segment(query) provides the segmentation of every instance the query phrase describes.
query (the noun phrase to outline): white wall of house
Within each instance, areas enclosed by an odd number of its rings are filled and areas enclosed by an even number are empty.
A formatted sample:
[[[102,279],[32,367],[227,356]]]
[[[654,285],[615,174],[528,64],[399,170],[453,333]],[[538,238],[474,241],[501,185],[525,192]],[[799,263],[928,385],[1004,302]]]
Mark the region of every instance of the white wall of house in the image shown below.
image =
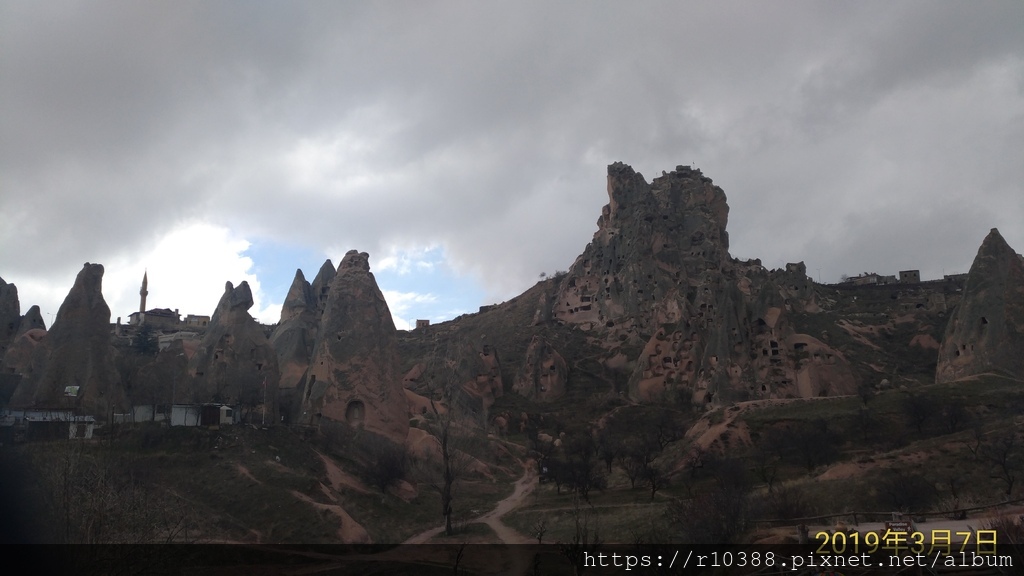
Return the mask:
[[[188,405],[176,404],[172,406],[171,419],[171,426],[198,426],[200,421],[201,409],[201,405]]]

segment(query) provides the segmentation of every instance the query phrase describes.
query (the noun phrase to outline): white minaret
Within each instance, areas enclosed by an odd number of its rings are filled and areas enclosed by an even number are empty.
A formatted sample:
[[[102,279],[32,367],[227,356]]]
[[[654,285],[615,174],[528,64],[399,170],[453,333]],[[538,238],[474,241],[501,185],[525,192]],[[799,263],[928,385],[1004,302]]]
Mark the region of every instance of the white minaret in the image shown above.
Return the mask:
[[[148,273],[144,271],[144,275],[140,291],[140,313],[145,313],[146,304],[146,300],[148,293]]]

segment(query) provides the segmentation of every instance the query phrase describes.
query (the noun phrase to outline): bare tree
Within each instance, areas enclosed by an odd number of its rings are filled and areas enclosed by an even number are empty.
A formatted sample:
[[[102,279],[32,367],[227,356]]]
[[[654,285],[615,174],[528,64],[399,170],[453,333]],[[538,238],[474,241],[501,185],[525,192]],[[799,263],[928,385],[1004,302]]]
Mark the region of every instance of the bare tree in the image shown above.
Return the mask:
[[[651,490],[651,500],[653,501],[658,490],[665,487],[668,483],[668,477],[660,467],[651,463],[644,467],[644,476]]]
[[[983,459],[983,454],[982,449],[985,444],[985,434],[983,424],[981,420],[976,420],[972,426],[970,439],[964,442],[964,443],[970,451],[975,460],[979,461]]]
[[[695,477],[700,469],[704,467],[706,461],[709,457],[709,455],[705,449],[698,444],[693,444],[690,455],[687,457],[686,464],[690,472],[690,476]]]
[[[36,456],[33,467],[39,474],[39,488],[43,498],[43,508],[41,512],[52,532],[45,537],[49,542],[67,544],[142,544],[188,542],[188,528],[193,521],[188,506],[161,496],[137,481],[120,460],[116,466],[78,442],[66,441],[56,443]]]
[[[874,397],[875,391],[873,386],[869,382],[863,381],[857,387],[857,394],[861,400],[865,408],[867,407],[870,400]]]
[[[631,484],[631,488],[635,488],[636,481],[642,477],[645,466],[644,462],[632,451],[628,451],[620,454],[618,459],[619,465],[625,473]]]
[[[684,430],[675,420],[673,412],[666,409],[660,412],[651,427],[651,441],[657,444],[658,452],[663,451],[667,445],[682,438]]]
[[[538,544],[542,544],[544,535],[548,531],[547,519],[538,519],[531,527],[532,531],[535,535],[538,542]]]
[[[596,443],[588,431],[571,437],[563,448],[567,459],[567,465],[574,491],[589,503],[589,494],[591,489],[603,490],[607,485],[607,480],[596,459],[597,449]]]
[[[829,463],[836,455],[836,446],[840,444],[841,440],[836,433],[830,430],[828,422],[822,418],[811,422],[802,422],[795,426],[791,433],[791,444],[796,457],[806,468],[809,473],[817,466]]]
[[[370,435],[366,442],[366,446],[372,455],[372,461],[369,466],[367,472],[370,481],[384,493],[386,492],[388,487],[396,483],[404,477],[407,469],[407,453],[404,447],[391,441],[386,438],[374,435]]]
[[[457,484],[472,462],[472,458],[466,451],[472,442],[472,431],[466,429],[459,415],[462,410],[462,384],[459,377],[468,356],[466,344],[456,341],[450,343],[443,358],[433,355],[438,361],[428,380],[428,393],[433,416],[427,420],[430,431],[438,441],[441,457],[439,479],[435,476],[432,485],[440,494],[442,515],[445,519],[445,534],[451,536],[454,532],[452,516]]]
[[[602,542],[598,528],[593,520],[592,509],[584,509],[578,495],[573,495],[573,510],[574,532],[571,540],[565,543],[559,542],[561,552],[570,562],[573,568],[573,574],[579,574],[586,566],[584,560],[587,554],[592,555],[600,546]]]
[[[962,401],[951,400],[943,405],[941,412],[944,421],[944,425],[948,433],[954,433],[958,431],[959,427],[969,422],[970,414],[965,407]]]
[[[923,430],[924,426],[931,418],[936,411],[936,406],[934,401],[929,397],[922,394],[911,394],[904,398],[902,404],[904,413],[910,420],[920,434]]]
[[[773,491],[774,484],[778,476],[780,460],[777,454],[766,446],[762,444],[755,447],[753,454],[753,462],[754,468],[758,476],[766,485],[769,493]]]
[[[991,476],[1002,481],[1006,485],[1005,494],[1009,499],[1016,480],[1016,476],[1020,474],[1024,458],[1021,452],[1021,446],[1017,440],[1015,431],[1012,427],[1007,429],[994,439],[986,443],[981,449],[981,453],[993,468]]]
[[[598,435],[598,452],[601,459],[605,462],[607,474],[611,474],[613,464],[624,448],[618,439],[614,437],[611,431],[606,428],[600,431]]]

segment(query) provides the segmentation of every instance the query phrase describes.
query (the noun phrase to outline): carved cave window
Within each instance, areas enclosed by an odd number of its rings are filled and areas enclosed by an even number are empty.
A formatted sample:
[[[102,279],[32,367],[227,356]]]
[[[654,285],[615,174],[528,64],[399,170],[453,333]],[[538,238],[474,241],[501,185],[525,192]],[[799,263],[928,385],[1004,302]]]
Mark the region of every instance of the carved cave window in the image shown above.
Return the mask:
[[[365,406],[363,402],[359,400],[354,400],[349,402],[346,408],[345,418],[349,425],[354,426],[361,425],[365,417]]]

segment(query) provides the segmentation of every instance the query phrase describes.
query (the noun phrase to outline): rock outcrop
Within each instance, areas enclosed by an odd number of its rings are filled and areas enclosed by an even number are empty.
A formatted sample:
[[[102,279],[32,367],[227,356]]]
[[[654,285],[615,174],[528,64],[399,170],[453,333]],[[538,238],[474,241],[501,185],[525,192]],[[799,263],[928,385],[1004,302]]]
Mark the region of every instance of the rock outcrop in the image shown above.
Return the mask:
[[[127,401],[115,363],[116,352],[111,342],[110,311],[102,295],[102,280],[104,269],[102,265],[86,263],[76,278],[74,285],[60,307],[51,329],[43,336],[38,328],[25,331],[26,338],[40,337],[33,343],[25,343],[33,348],[32,366],[12,400],[12,405],[28,408],[53,409],[75,408],[79,414],[91,414],[100,419],[115,411],[127,409]]]
[[[996,229],[992,229],[981,245],[969,273],[962,300],[948,324],[940,349],[936,372],[936,382],[946,382],[991,371],[1024,379],[1024,259],[1009,246]]]
[[[20,322],[17,334],[19,336],[31,330],[41,330],[45,331],[46,327],[42,317],[40,309],[38,305],[33,305],[20,320]]]
[[[354,250],[346,254],[330,283],[310,365],[304,382],[299,423],[321,425],[325,420],[358,428],[383,436],[396,443],[404,443],[409,429],[407,400],[398,371],[397,334],[388,306],[369,268],[368,255]]]
[[[313,287],[306,280],[301,270],[297,270],[291,286],[284,302],[279,323],[271,336],[270,341],[276,352],[281,373],[278,400],[281,413],[286,422],[293,421],[299,406],[295,401],[295,395],[301,390],[305,374],[309,367],[322,312],[319,302]],[[333,277],[334,267],[328,259],[317,278],[319,282],[327,274]]]
[[[265,397],[266,420],[277,422],[276,399],[280,375],[276,353],[261,327],[247,311],[254,305],[250,286],[244,281],[236,288],[228,282],[197,351],[188,364],[190,380],[183,396],[178,400],[199,403],[220,403],[242,407],[243,416],[258,413],[262,422]]]
[[[624,344],[644,347],[638,358],[632,358],[628,390],[634,401],[666,401],[703,404],[767,397],[792,397],[852,393],[855,388],[853,375],[843,355],[810,336],[798,334],[786,318],[791,312],[812,313],[819,310],[813,285],[802,263],[787,265],[786,270],[767,272],[758,261],[741,262],[729,256],[727,231],[728,209],[724,192],[698,170],[683,165],[648,184],[642,176],[620,162],[608,167],[608,204],[603,209],[594,238],[560,282],[550,313],[555,320],[596,334],[614,359]]]
[[[565,394],[568,375],[568,368],[564,359],[547,340],[539,336],[534,336],[527,349],[525,362],[517,377],[513,386],[513,390],[524,397],[543,402],[551,401],[560,398]]]
[[[140,367],[128,392],[133,406],[152,406],[151,418],[155,418],[157,405],[168,405],[186,402],[185,393],[189,386],[188,367],[189,358],[183,340],[174,340],[148,363]]]
[[[331,285],[337,272],[331,260],[327,259],[319,270],[311,285],[311,292],[316,304],[316,308],[318,316],[322,316],[326,308]]]
[[[21,323],[20,306],[17,288],[14,284],[6,282],[0,277],[0,358],[2,358],[7,347],[17,334]]]
[[[626,164],[616,163],[608,167],[608,187],[609,203],[603,209],[594,238],[574,264],[563,281],[552,311],[558,320],[586,328],[603,326],[612,327],[618,322],[628,322],[638,330],[645,331],[659,319],[650,314],[651,305],[669,299],[681,299],[691,295],[695,288],[708,285],[704,281],[720,273],[728,258],[728,236],[725,230],[728,214],[724,192],[698,171],[682,166],[649,184]]]

